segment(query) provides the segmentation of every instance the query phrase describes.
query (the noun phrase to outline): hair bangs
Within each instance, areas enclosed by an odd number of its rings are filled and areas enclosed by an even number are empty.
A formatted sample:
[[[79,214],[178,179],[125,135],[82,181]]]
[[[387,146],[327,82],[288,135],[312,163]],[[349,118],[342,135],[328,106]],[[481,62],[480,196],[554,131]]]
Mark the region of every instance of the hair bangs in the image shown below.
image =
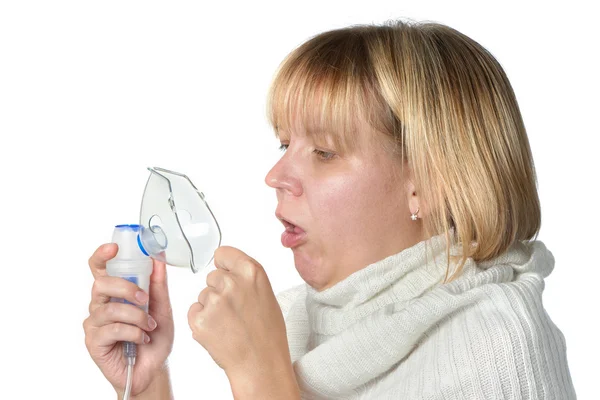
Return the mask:
[[[346,152],[353,152],[361,147],[358,142],[362,136],[358,134],[362,121],[372,121],[372,104],[378,103],[369,99],[373,92],[366,81],[366,57],[347,57],[348,49],[343,49],[345,43],[337,43],[332,39],[312,46],[310,41],[290,54],[283,62],[272,84],[268,99],[268,115],[269,121],[278,137],[284,132],[299,130],[319,141],[335,146],[335,150]],[[354,46],[353,49],[363,49],[364,46]],[[356,63],[357,59],[364,61]]]

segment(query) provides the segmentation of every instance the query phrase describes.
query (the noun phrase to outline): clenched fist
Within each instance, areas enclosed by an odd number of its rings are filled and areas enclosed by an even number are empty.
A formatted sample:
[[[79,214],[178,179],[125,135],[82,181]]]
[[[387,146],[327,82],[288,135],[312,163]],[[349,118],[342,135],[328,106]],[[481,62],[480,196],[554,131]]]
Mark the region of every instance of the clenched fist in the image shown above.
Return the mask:
[[[255,260],[236,248],[223,246],[215,252],[214,264],[218,268],[207,275],[207,287],[198,295],[198,302],[191,306],[188,313],[188,322],[193,334],[193,338],[205,348],[219,366],[227,373],[235,398],[260,395],[276,395],[291,399],[299,397],[290,357],[284,320],[279,306],[267,276],[262,266]]]

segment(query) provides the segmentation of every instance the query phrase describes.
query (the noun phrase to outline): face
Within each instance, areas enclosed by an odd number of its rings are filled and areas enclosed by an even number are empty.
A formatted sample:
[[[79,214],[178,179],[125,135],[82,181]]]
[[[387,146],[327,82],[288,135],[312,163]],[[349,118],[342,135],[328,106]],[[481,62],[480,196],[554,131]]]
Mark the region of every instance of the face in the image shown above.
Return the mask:
[[[284,154],[266,176],[266,183],[275,189],[278,201],[276,215],[281,220],[286,230],[282,236],[282,245],[292,248],[296,268],[303,279],[315,289],[322,290],[332,286],[354,272],[386,257],[392,255],[417,242],[417,224],[410,219],[410,206],[414,200],[412,182],[401,175],[400,161],[378,146],[363,146],[360,152],[342,153],[319,135],[307,136],[300,128],[279,133]],[[367,137],[365,128],[361,134]]]

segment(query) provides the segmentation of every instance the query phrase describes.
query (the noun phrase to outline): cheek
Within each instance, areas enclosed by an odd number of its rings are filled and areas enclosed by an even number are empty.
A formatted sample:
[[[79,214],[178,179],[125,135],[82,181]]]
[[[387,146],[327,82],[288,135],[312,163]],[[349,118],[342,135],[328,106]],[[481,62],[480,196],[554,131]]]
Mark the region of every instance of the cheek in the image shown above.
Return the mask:
[[[406,197],[403,193],[402,182],[392,177],[389,173],[392,166],[375,166],[364,164],[347,174],[335,176],[321,182],[313,187],[313,204],[316,218],[324,232],[341,240],[350,241],[354,238],[374,235],[378,236],[380,230],[385,231],[390,226],[396,225],[406,205]]]
[[[380,214],[376,212],[376,201],[382,188],[370,179],[357,179],[355,175],[350,177],[338,177],[330,179],[318,185],[312,195],[312,208],[313,216],[320,227],[320,231],[329,238],[335,238],[339,241],[347,241],[364,230],[366,226],[369,226],[373,216]]]

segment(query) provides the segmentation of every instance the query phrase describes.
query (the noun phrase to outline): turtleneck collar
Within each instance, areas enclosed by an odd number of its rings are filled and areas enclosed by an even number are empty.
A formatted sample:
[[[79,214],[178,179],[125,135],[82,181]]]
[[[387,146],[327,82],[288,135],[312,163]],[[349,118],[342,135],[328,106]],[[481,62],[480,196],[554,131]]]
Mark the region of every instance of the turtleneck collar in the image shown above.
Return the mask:
[[[364,317],[393,304],[396,310],[443,281],[448,265],[445,234],[442,234],[420,242],[393,255],[367,266],[327,289],[320,292],[308,286],[307,290],[306,305],[310,331],[319,337],[312,340],[311,347],[319,344],[329,336],[337,334]],[[462,272],[466,273],[475,266],[469,258]],[[457,248],[451,246],[451,254],[456,254]]]
[[[290,352],[298,382],[305,398],[350,398],[369,382],[386,374],[415,348],[426,332],[434,329],[441,320],[488,298],[485,290],[471,290],[518,279],[531,280],[537,285],[553,270],[554,258],[541,242],[515,243],[507,252],[492,260],[476,263],[469,257],[459,277],[451,283],[442,284],[447,268],[447,256],[445,234],[430,238],[387,258],[365,267],[330,288],[319,292],[305,285],[306,296],[293,303],[288,312],[286,323]],[[460,249],[451,245],[450,255],[458,255]],[[455,265],[450,264],[451,272]]]
[[[298,382],[305,398],[351,398],[361,392],[363,386],[384,376],[416,347],[426,333],[433,330],[441,320],[489,298],[481,288],[522,279],[539,286],[554,267],[554,257],[541,242],[517,242],[504,253],[492,260],[475,263],[472,258],[468,258],[459,277],[450,283],[442,285],[448,265],[445,235],[439,235],[418,243],[396,254],[367,266],[320,293],[306,284],[304,294],[292,304],[287,314],[286,323],[290,352]],[[449,255],[458,255],[461,248],[451,245]],[[450,271],[456,266],[451,260]]]

